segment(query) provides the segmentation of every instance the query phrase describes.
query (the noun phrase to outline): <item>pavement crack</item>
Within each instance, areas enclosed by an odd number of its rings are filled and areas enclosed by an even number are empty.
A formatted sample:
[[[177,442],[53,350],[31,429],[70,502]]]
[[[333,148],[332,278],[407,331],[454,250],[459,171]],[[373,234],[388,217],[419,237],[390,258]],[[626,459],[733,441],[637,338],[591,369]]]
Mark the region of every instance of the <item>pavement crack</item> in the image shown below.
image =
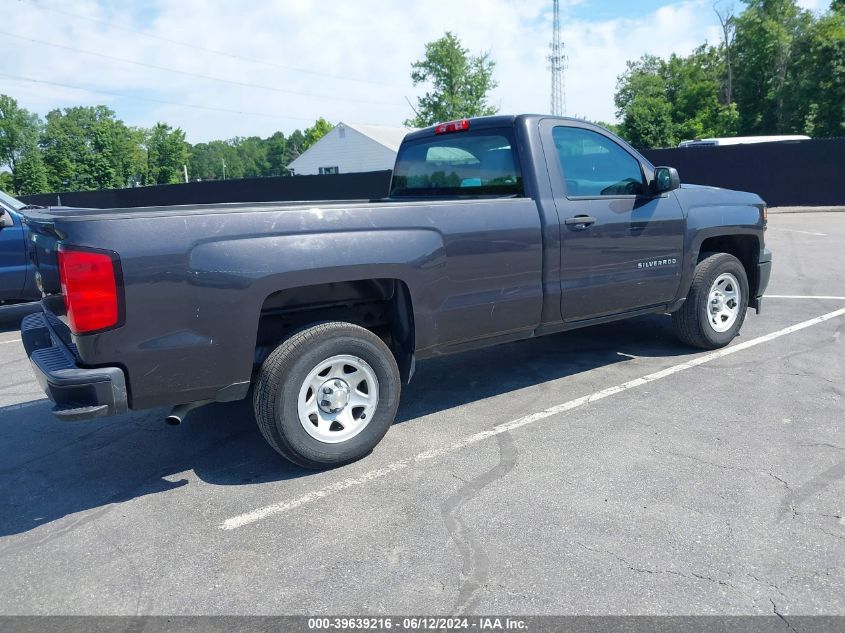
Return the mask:
[[[659,455],[664,453],[673,456],[698,462],[718,469],[732,471],[744,472],[752,476],[764,475],[778,482],[786,489],[787,493],[782,503],[782,507],[780,515],[781,520],[786,514],[791,514],[793,518],[797,518],[798,514],[797,506],[800,501],[799,497],[796,492],[786,480],[769,470],[757,470],[745,467],[728,465],[717,463],[694,455],[690,455],[673,451],[661,451],[652,445],[651,449],[653,453]]]
[[[466,479],[455,473],[452,473],[452,477],[460,481],[465,484],[469,483],[468,482]]]
[[[461,515],[463,507],[486,487],[505,476],[516,464],[518,452],[510,433],[506,432],[496,436],[499,447],[500,459],[496,466],[464,484],[460,489],[443,502],[441,509],[445,525],[451,539],[458,549],[463,561],[461,576],[461,581],[455,606],[452,612],[456,615],[461,615],[467,612],[477,604],[487,584],[490,564],[486,551],[474,533],[466,524]]]
[[[764,578],[759,577],[756,575],[746,571],[746,575],[758,583],[766,586],[776,591],[782,598],[786,599],[786,595],[782,591],[779,586],[772,582]]]
[[[637,573],[643,573],[655,575],[664,574],[676,576],[691,580],[697,579],[702,580],[723,586],[732,588],[736,588],[732,583],[712,576],[695,572],[686,573],[672,569],[651,569],[638,566],[613,551],[601,548],[593,548],[579,541],[575,544],[588,551],[608,555],[614,558],[620,562],[628,569]]]
[[[774,614],[781,620],[782,620],[789,630],[795,633],[799,633],[798,632],[785,616],[779,612],[777,605],[773,599],[769,598],[770,602],[771,602]]]
[[[845,536],[831,532],[821,527],[814,525],[807,525],[808,528],[831,537],[841,540],[845,540]]]
[[[587,551],[609,555],[625,565],[630,570],[639,573],[657,574],[662,573],[669,573],[635,566],[631,562],[612,551],[606,549],[590,547],[579,541],[576,544]]]
[[[695,572],[691,572],[692,576],[699,579],[715,583],[720,585],[730,587],[734,587],[731,583],[720,579]]]
[[[753,475],[758,473],[750,469],[743,467],[726,465],[711,461],[694,455],[690,455],[674,451],[662,451],[653,446],[651,448],[652,452],[658,455],[665,454],[676,457],[695,461],[718,469],[745,472]]]
[[[829,448],[841,451],[845,451],[845,447],[840,446],[835,444],[824,442],[814,442],[810,443],[799,443],[798,446],[803,447],[812,447]]]

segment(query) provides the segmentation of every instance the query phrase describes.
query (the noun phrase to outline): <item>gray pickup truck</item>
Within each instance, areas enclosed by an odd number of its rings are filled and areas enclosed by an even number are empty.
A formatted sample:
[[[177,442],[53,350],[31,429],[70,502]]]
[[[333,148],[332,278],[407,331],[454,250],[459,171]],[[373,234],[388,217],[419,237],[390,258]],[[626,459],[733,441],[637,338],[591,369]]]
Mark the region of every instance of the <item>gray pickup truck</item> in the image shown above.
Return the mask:
[[[758,195],[682,184],[673,168],[653,166],[625,142],[601,128],[583,121],[523,114],[453,121],[408,134],[399,150],[388,197],[374,201],[230,204],[124,209],[26,210],[43,309],[22,322],[21,335],[36,375],[62,420],[80,420],[153,407],[174,407],[168,419],[177,424],[196,405],[244,399],[252,388],[255,413],[261,433],[276,451],[301,466],[319,468],[347,463],[367,455],[388,431],[398,407],[401,384],[413,376],[415,360],[652,313],[670,313],[679,338],[694,347],[710,349],[727,345],[738,333],[749,306],[758,309],[770,275],[771,254],[765,247],[766,207]]]

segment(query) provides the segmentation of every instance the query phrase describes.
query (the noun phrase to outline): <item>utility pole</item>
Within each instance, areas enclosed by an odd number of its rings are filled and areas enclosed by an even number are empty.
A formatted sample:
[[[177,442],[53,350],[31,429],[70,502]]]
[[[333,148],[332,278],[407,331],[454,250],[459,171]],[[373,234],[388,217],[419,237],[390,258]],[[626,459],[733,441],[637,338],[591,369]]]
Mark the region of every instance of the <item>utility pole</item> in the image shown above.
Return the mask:
[[[223,175],[223,180],[227,179],[226,178],[226,167],[225,158],[221,158],[222,163]]]
[[[560,26],[560,11],[559,0],[553,0],[553,35],[550,47],[550,53],[547,58],[551,75],[551,114],[558,116],[562,116],[566,114],[565,70],[568,64],[568,60],[565,51],[565,47],[561,37]]]
[[[185,184],[189,182],[187,166],[186,164],[183,164],[183,170]]]

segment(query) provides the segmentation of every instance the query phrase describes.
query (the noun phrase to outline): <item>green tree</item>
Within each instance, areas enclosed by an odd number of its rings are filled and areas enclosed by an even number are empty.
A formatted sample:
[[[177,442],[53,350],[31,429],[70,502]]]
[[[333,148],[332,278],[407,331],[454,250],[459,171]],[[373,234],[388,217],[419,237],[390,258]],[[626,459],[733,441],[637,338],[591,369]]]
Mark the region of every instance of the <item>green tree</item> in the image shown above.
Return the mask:
[[[592,121],[597,125],[613,133],[613,134],[620,135],[620,124],[611,123],[604,121],[598,120],[600,121]]]
[[[786,96],[792,128],[813,136],[845,136],[845,0],[839,10],[832,9],[827,15],[823,15],[808,28],[806,37],[798,48],[798,59],[791,74],[792,91]]]
[[[173,184],[183,182],[183,167],[188,163],[189,153],[188,145],[185,140],[185,132],[180,128],[174,128],[159,121],[150,131],[146,141],[147,153],[147,171],[145,184]]]
[[[645,55],[640,60],[628,63],[626,71],[619,77],[615,99],[617,115],[621,120],[618,132],[638,148],[674,146],[680,140],[708,137],[732,136],[736,134],[739,115],[735,104],[724,102],[728,92],[724,87],[727,80],[725,48],[702,45],[686,57],[672,55],[667,61],[652,55]]]
[[[242,166],[242,173],[240,177],[261,177],[267,175],[269,168],[269,163],[267,159],[267,147],[264,141],[258,137],[237,137],[230,142]]]
[[[122,121],[117,119],[114,112],[104,105],[90,107],[76,107],[50,111],[47,115],[41,143],[49,188],[54,191],[69,190],[97,190],[137,184],[143,180],[144,156],[141,147],[143,136],[141,131],[127,127]]]
[[[494,114],[499,110],[487,103],[488,93],[498,85],[493,76],[495,63],[486,52],[473,57],[453,33],[448,32],[441,38],[425,45],[425,59],[412,63],[411,78],[414,86],[425,83],[431,86],[431,90],[419,98],[414,117],[406,121],[406,126],[423,127],[440,122],[466,117]]]
[[[23,195],[49,192],[49,188],[46,169],[41,152],[37,145],[33,143],[19,157],[13,176],[14,188],[19,195]]]
[[[11,195],[15,195],[17,194],[16,190],[14,186],[13,177],[10,171],[0,171],[0,190],[1,190]]]
[[[287,140],[282,132],[276,132],[265,141],[267,153],[268,171],[267,176],[282,176],[289,175],[286,162]]]
[[[729,92],[724,85],[728,77],[726,70],[726,49],[702,45],[685,58],[673,54],[663,68],[667,89],[667,96],[672,106],[673,134],[679,140],[712,137],[734,136],[738,128],[738,112],[734,104],[723,102]]]
[[[309,148],[334,128],[334,125],[330,123],[322,117],[320,117],[316,120],[314,125],[308,128],[303,132],[305,139],[304,150]]]
[[[287,166],[307,149],[307,141],[303,132],[297,129],[288,137],[285,149],[284,165]]]
[[[190,149],[189,164],[189,175],[194,180],[220,180],[231,177],[237,177],[232,175],[232,169],[236,167],[232,158],[231,147],[224,141],[215,140],[205,143],[194,144]]]
[[[146,180],[147,158],[144,147],[147,131],[143,128],[125,126],[122,121],[118,121],[112,129],[113,139],[113,146],[117,187],[139,186]]]
[[[676,144],[672,123],[671,110],[664,73],[665,62],[654,55],[645,55],[636,62],[627,62],[626,70],[618,79],[615,100],[617,115],[621,120],[619,127],[620,134],[633,145],[640,148],[665,147]]]
[[[29,153],[38,141],[41,125],[38,116],[19,106],[16,100],[6,94],[0,94],[0,167],[7,166],[14,173],[23,155]]]
[[[269,141],[258,137],[236,137],[227,141],[216,140],[195,145],[190,149],[190,175],[192,179],[209,180],[251,177],[261,177],[272,175],[272,167],[268,155],[270,147]]]
[[[736,19],[736,35],[734,47],[735,75],[734,88],[740,115],[740,134],[775,134],[800,131],[803,126],[801,121],[792,116],[787,107],[789,94],[796,88],[790,80],[792,67],[796,60],[797,45],[805,35],[812,22],[812,14],[799,8],[794,0],[748,0],[746,9]]]

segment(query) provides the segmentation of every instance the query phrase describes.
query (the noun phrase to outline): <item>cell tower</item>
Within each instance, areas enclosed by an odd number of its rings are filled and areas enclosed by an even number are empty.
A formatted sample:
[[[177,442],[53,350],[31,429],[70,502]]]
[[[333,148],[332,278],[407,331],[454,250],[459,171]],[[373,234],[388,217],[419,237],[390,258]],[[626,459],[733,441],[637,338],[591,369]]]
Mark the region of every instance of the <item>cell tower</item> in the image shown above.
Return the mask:
[[[563,42],[561,38],[560,23],[560,11],[559,0],[553,0],[553,35],[548,59],[551,73],[551,114],[561,116],[566,114],[565,71],[568,62]]]

